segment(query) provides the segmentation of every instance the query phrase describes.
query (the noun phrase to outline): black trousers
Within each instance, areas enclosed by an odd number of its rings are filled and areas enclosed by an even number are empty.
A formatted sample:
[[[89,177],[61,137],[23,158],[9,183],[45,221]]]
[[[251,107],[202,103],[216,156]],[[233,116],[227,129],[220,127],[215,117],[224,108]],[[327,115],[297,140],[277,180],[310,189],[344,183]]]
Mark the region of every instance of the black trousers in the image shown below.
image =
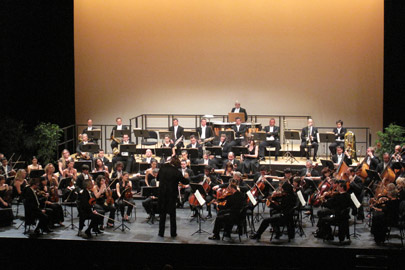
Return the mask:
[[[220,237],[219,236],[220,231],[223,227],[224,230],[224,233],[229,235],[236,220],[232,215],[228,213],[224,214],[219,213],[215,220],[215,222],[213,232],[214,236]]]
[[[94,229],[94,230],[98,228],[98,225],[101,225],[103,221],[103,217],[102,217],[91,212],[90,214],[86,215],[80,215],[79,220],[79,231],[81,231],[83,229],[84,225],[86,219],[90,219],[90,223],[88,229],[86,230]],[[101,211],[99,211],[101,212],[97,211],[98,213],[103,215],[105,213]]]
[[[119,209],[120,209],[121,215],[123,218],[125,211],[125,206],[129,206],[127,208],[126,214],[129,215],[130,215],[133,209],[133,199],[131,198],[129,199],[127,199],[117,200],[116,203],[117,204]],[[130,203],[125,202],[124,200],[128,201]]]
[[[150,197],[146,199],[145,200],[142,204],[146,212],[150,215],[154,215],[157,211],[157,199],[153,199]]]
[[[318,149],[319,146],[317,142],[312,142],[312,144],[308,146],[306,142],[302,142],[300,146],[301,157],[307,156],[305,157],[309,158],[310,149],[312,148],[314,149],[314,153],[313,157],[316,158]],[[305,149],[308,149],[308,151],[305,151]]]
[[[159,215],[160,220],[159,221],[159,235],[164,235],[166,219],[167,214],[171,215],[170,216],[170,230],[171,236],[175,236],[177,234],[176,217],[176,209],[174,208],[175,209],[170,209],[170,211],[168,211],[165,209],[161,210],[161,211]]]
[[[36,229],[47,230],[48,228],[49,220],[49,216],[41,211],[41,212],[34,215],[34,218],[38,219],[39,221],[37,225]]]
[[[269,146],[271,147],[275,147],[275,157],[278,157],[279,155],[279,151],[281,148],[280,142],[275,140],[273,141],[264,141],[260,143],[259,148],[259,155],[260,157],[264,157],[265,155],[265,148]]]
[[[107,223],[114,224],[114,221],[116,209],[113,205],[109,205],[101,204],[103,205],[97,204],[94,207],[97,212],[101,214],[102,212],[103,214],[103,215],[108,212],[109,212],[109,219],[107,219]],[[102,224],[104,224],[104,219],[102,216]]]

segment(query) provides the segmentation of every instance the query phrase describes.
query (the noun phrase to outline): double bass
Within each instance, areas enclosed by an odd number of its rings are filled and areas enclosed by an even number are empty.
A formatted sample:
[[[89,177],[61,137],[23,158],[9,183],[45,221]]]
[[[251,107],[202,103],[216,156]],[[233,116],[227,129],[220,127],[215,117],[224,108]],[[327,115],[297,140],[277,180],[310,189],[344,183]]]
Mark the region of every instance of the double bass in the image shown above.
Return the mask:
[[[210,183],[211,183],[211,179],[205,175],[203,181],[198,184],[202,185],[205,192],[206,193],[208,193],[211,188]],[[194,193],[189,196],[189,203],[191,207],[195,207],[199,206],[199,203]]]

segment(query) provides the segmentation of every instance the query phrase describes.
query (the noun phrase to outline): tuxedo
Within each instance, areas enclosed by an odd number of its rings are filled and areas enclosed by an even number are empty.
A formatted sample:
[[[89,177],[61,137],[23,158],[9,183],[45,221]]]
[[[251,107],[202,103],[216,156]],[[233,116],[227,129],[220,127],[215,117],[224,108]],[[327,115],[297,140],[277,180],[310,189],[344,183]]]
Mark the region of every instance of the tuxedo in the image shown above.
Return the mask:
[[[222,153],[221,157],[222,159],[226,159],[230,150],[232,145],[227,141],[225,139],[225,141],[221,143],[220,141],[214,141],[213,146],[218,146],[222,147]]]
[[[174,142],[175,143],[177,139],[178,139],[182,136],[184,135],[184,128],[178,125],[176,133],[174,134],[174,138],[172,138]],[[185,146],[184,145],[182,141],[180,141],[177,145],[178,148],[181,147]],[[174,133],[175,129],[174,126],[170,126],[172,127],[169,127],[169,131],[173,131]],[[184,138],[183,139],[184,141]]]
[[[305,127],[302,129],[301,136],[301,142],[302,140],[300,147],[301,156],[302,158],[305,154],[305,148],[308,148],[307,157],[308,159],[309,157],[310,148],[314,148],[314,153],[313,158],[315,161],[318,149],[318,137],[317,139],[318,130],[317,128],[312,126],[311,128],[310,135],[309,132],[310,127]],[[307,138],[310,136],[308,135],[312,136],[311,145],[307,145]]]
[[[232,143],[231,141],[231,147],[234,146],[242,146],[242,141],[245,140],[246,136],[246,133],[248,130],[247,126],[241,124],[238,129],[237,125],[233,125],[232,128],[235,132],[235,139]]]
[[[208,159],[208,163],[207,166],[209,166],[215,169],[219,168],[218,167],[218,165],[215,159]],[[206,162],[204,162],[205,160],[203,159],[199,159],[198,162],[198,164],[203,164]]]
[[[245,123],[247,121],[248,117],[247,113],[245,109],[240,107],[239,109],[239,113],[244,113],[245,115]],[[235,106],[234,108],[232,108],[231,112],[235,112],[236,108]]]
[[[377,165],[376,170],[379,174],[382,174],[384,170],[384,161],[381,162]],[[386,165],[391,168],[392,166],[391,162],[390,162]]]
[[[347,157],[343,152],[342,154],[344,158],[344,163],[345,161],[346,165],[350,166],[352,163],[352,159]],[[336,154],[332,156],[332,162],[336,164],[336,163],[340,163],[338,162],[339,158],[338,160],[338,155]]]
[[[275,156],[276,160],[279,155],[279,151],[281,148],[279,136],[280,129],[277,125],[272,127],[273,131],[270,131],[271,127],[267,126],[263,129],[266,133],[266,141],[261,142],[259,146],[259,155],[262,159],[264,157],[265,149],[267,146],[275,147]]]
[[[342,146],[344,149],[344,137],[347,131],[347,129],[343,127],[339,130],[336,128],[333,129],[333,133],[335,134],[335,139],[336,141],[330,144],[329,148],[331,152],[332,155],[335,155],[336,153],[336,147],[338,146]]]
[[[203,137],[206,139],[209,138],[214,137],[213,131],[212,131],[211,127],[207,126],[206,125],[205,132],[206,133],[202,134],[203,133],[202,131],[202,127],[198,127],[196,130],[200,137],[200,138]],[[204,135],[206,136],[203,136]]]
[[[196,143],[196,145],[195,149],[199,150],[198,151],[198,157],[196,158],[190,158],[191,163],[195,164],[197,163],[197,159],[202,157],[203,152],[202,150],[202,146],[200,144]],[[193,148],[191,143],[186,146],[187,149],[191,149]]]

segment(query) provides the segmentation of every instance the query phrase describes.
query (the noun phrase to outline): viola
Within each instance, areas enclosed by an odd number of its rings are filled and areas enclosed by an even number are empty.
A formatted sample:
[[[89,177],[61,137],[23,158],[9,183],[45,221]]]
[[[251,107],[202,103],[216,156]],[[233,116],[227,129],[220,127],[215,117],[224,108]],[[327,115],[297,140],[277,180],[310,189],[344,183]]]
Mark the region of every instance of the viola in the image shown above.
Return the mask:
[[[327,192],[330,190],[331,186],[331,184],[325,179],[324,181],[319,184],[317,192],[313,193],[310,197],[308,203],[308,204],[313,206],[316,207],[320,206],[322,201],[321,202],[321,197]]]
[[[127,199],[131,199],[133,197],[132,192],[132,187],[128,185],[124,192],[125,192],[124,197]]]

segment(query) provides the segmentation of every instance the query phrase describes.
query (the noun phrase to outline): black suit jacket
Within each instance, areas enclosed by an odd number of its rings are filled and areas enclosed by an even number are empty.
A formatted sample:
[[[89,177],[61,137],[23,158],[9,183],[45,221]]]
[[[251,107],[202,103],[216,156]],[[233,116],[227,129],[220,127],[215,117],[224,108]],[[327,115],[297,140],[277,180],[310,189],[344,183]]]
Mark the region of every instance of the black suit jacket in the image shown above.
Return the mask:
[[[80,212],[81,218],[87,219],[91,214],[92,212],[92,208],[90,204],[89,205],[89,201],[91,197],[88,190],[86,189],[84,189],[80,191],[78,197],[78,207]],[[91,191],[90,192],[91,194]]]
[[[218,167],[217,161],[214,159],[208,159],[208,166],[213,167],[211,168],[217,169]],[[198,162],[198,164],[204,164],[204,159],[199,159]]]
[[[335,139],[339,139],[338,138],[342,140],[344,140],[344,137],[347,131],[347,129],[343,127],[342,127],[340,131],[340,133],[338,133],[338,129],[336,128],[333,129],[333,133],[335,134]],[[336,135],[337,134],[339,135]]]
[[[344,157],[344,161],[346,164],[346,165],[350,166],[352,163],[352,159],[347,157],[343,152]],[[332,156],[332,162],[334,163],[338,163],[338,158],[337,154],[336,154]]]
[[[196,149],[198,149],[198,158],[202,158],[202,153],[203,155],[202,150],[202,146],[200,144],[196,143],[196,147],[197,145]],[[192,144],[191,143],[186,146],[187,149],[191,149],[192,148]]]
[[[151,164],[153,161],[158,161],[156,159],[152,157],[150,161]],[[147,159],[146,158],[142,158],[142,162],[147,162]]]
[[[176,137],[176,139],[180,138],[183,134],[184,136],[184,128],[180,126],[178,126],[177,131],[177,133],[175,135],[175,138],[174,138],[172,138],[175,142],[175,139]],[[170,126],[172,127],[169,127],[169,131],[173,131],[174,133],[174,126]]]
[[[205,133],[205,137],[206,139],[212,137],[214,137],[213,132],[211,128],[211,127],[206,126]],[[201,138],[202,132],[202,128],[200,127],[199,126],[196,130],[197,132],[200,136]]]
[[[235,132],[235,137],[239,137],[243,136],[243,137],[247,136],[245,134],[248,130],[247,126],[245,125],[240,125],[239,130],[238,132],[237,130],[237,126],[235,125],[233,125],[232,128]]]
[[[370,170],[377,170],[377,167],[379,163],[379,159],[378,158],[374,156],[375,157],[371,158],[370,164],[369,166]],[[367,156],[366,159],[368,159],[371,157]]]
[[[381,174],[382,174],[382,173],[384,169],[384,162],[381,162],[377,165],[376,170],[377,172]],[[386,166],[389,166],[391,169],[392,165],[391,162]],[[371,165],[370,168],[371,170]]]
[[[239,112],[242,113],[246,114],[245,115],[245,121],[247,121],[248,117],[246,110],[243,108],[241,106]],[[235,108],[236,110],[235,106],[234,108],[232,108],[231,112],[235,112]]]
[[[188,173],[189,177],[193,177],[194,175],[194,174],[193,170],[192,170],[188,168],[184,171],[186,171]],[[182,175],[182,169],[180,167],[179,171],[181,172]]]
[[[319,176],[319,172],[315,169],[312,169],[311,172],[311,176],[315,177],[318,176]],[[306,169],[306,167],[302,169],[301,170],[301,174],[299,175],[303,176],[306,176],[307,167]]]
[[[237,167],[236,168],[237,171],[241,171],[241,164],[239,160],[234,159],[234,163],[232,164],[236,164]],[[225,169],[227,163],[231,161],[227,159],[223,162],[223,168]]]
[[[39,197],[37,202],[37,200],[33,190],[29,187],[27,187],[24,189],[23,196],[25,200],[26,211],[29,213],[28,216],[37,216],[41,214],[42,214],[42,212],[40,208],[39,199]]]
[[[184,184],[188,184],[189,183],[188,179],[184,178],[181,172],[175,167],[170,164],[163,164],[159,171],[157,178],[159,182],[158,208],[160,212],[172,213],[175,212],[176,206],[176,202],[178,194],[178,183],[180,182]]]
[[[302,142],[306,142],[306,140],[308,136],[308,127],[304,127],[302,130],[301,134],[301,138]],[[318,129],[316,127],[312,127],[312,133],[310,134],[313,138],[312,142],[318,142],[317,136],[318,132]]]
[[[274,139],[277,141],[279,141],[279,136],[280,128],[278,126],[274,126],[273,128],[273,132],[269,133],[270,129],[270,126],[266,126],[264,129],[265,133],[266,131],[266,135],[269,139],[271,137],[269,136],[274,136]]]

